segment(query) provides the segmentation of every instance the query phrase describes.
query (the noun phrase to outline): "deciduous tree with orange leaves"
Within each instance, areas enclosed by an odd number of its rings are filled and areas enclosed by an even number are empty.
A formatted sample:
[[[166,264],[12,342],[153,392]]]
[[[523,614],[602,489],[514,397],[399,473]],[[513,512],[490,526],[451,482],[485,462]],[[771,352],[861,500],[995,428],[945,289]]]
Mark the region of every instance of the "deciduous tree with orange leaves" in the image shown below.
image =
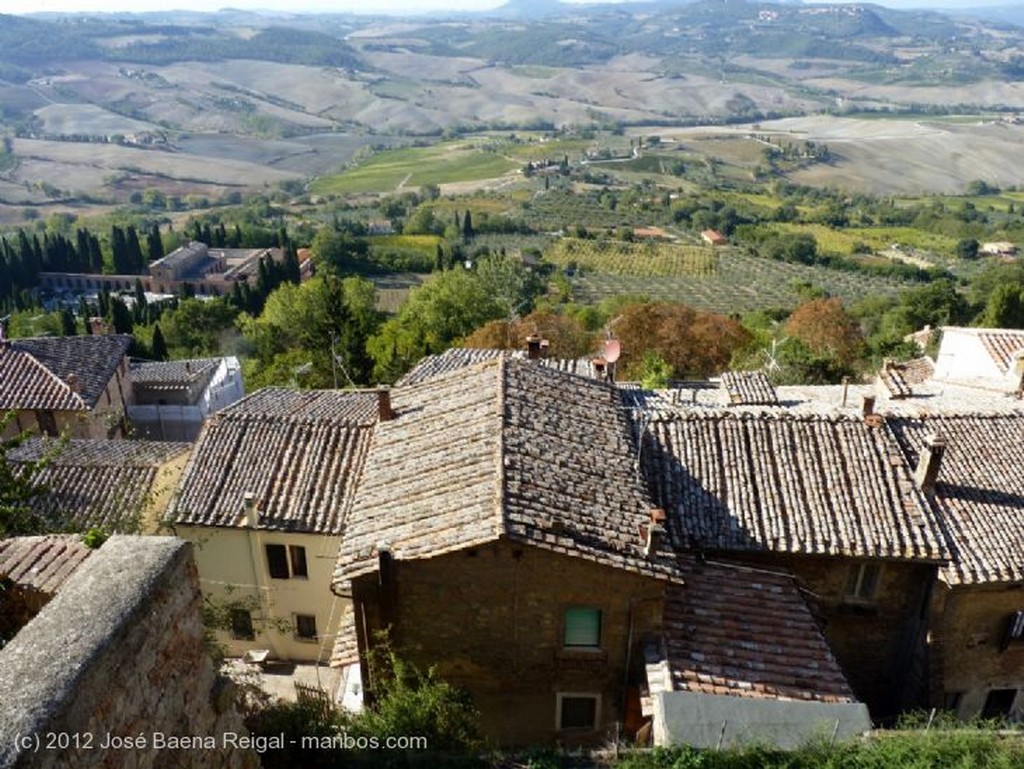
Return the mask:
[[[619,365],[620,379],[641,379],[645,352],[657,353],[670,367],[675,378],[704,377],[720,374],[727,369],[734,352],[751,342],[751,335],[739,322],[722,315],[698,311],[684,305],[661,302],[630,304],[610,324],[622,347],[622,357]]]
[[[784,327],[785,334],[798,342],[800,346],[788,352],[786,362],[797,369],[806,369],[803,374],[796,374],[795,379],[799,381],[815,382],[838,381],[841,377],[853,373],[860,363],[866,348],[859,324],[846,310],[838,297],[810,300],[801,305],[791,314]]]

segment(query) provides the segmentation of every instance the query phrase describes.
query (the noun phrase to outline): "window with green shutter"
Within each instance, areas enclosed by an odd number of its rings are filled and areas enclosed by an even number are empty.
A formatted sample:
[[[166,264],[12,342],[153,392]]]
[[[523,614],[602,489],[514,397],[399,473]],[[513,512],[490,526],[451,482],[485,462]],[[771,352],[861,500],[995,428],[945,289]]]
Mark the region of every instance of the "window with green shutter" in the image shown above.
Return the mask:
[[[589,607],[572,607],[565,610],[564,625],[564,646],[576,648],[595,648],[601,645],[601,627],[602,613],[600,609]]]

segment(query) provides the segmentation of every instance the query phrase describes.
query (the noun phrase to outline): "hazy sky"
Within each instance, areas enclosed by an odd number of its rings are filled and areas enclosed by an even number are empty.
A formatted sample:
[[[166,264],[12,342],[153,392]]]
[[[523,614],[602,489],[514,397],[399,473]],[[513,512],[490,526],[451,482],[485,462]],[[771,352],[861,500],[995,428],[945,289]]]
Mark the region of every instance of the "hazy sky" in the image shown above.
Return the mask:
[[[364,11],[369,10],[393,12],[401,10],[460,9],[483,9],[497,7],[505,0],[0,0],[0,12],[10,13],[53,12],[151,11],[177,9],[208,11],[223,7],[254,9],[277,9],[293,11]],[[879,0],[874,0],[879,4],[895,8],[906,7],[947,7],[968,8],[973,6],[1020,5],[1022,0]]]

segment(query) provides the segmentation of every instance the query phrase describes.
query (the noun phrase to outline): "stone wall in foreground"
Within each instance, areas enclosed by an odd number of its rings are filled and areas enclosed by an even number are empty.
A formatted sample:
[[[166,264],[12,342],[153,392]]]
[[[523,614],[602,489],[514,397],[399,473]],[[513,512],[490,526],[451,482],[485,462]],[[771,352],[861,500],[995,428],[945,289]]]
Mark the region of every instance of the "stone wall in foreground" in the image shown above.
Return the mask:
[[[190,544],[173,537],[112,537],[70,576],[55,597],[0,653],[0,767],[127,767],[256,769],[260,762],[235,707],[232,689],[217,676],[204,643],[198,577]]]

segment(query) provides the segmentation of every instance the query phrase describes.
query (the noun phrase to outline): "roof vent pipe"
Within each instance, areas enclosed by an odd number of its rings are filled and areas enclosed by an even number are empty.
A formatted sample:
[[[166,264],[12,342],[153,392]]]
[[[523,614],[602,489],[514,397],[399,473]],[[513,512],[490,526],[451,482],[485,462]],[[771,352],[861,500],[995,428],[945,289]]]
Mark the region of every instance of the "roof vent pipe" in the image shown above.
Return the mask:
[[[247,527],[254,529],[258,527],[259,521],[259,514],[257,508],[255,493],[248,491],[243,494],[244,509]]]
[[[948,442],[940,436],[933,434],[926,439],[926,444],[921,452],[915,474],[915,482],[923,493],[930,494],[934,492],[944,453]]]

